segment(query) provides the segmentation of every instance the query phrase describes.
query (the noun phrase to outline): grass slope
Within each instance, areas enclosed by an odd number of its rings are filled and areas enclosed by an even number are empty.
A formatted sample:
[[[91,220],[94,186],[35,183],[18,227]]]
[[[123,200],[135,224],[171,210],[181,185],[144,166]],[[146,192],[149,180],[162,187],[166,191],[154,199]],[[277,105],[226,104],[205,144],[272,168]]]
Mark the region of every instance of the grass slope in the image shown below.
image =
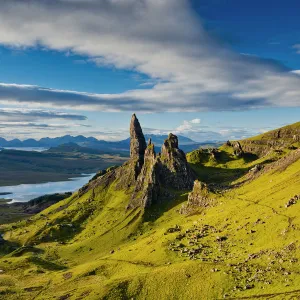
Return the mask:
[[[5,299],[229,299],[295,299],[300,297],[300,275],[298,264],[300,257],[299,231],[300,227],[299,202],[286,209],[285,205],[292,196],[300,194],[300,159],[299,150],[283,149],[280,153],[273,151],[263,157],[248,155],[242,158],[234,157],[231,147],[222,146],[218,157],[214,158],[210,153],[192,152],[187,157],[199,178],[214,187],[216,204],[212,207],[200,209],[189,215],[178,214],[180,209],[187,199],[187,193],[178,193],[176,200],[157,205],[146,211],[139,209],[125,211],[130,195],[115,190],[115,182],[107,188],[99,186],[79,197],[77,193],[27,220],[1,226],[5,239],[10,242],[0,247],[2,254],[0,261],[0,294]],[[265,167],[252,177],[250,169],[260,163]]]

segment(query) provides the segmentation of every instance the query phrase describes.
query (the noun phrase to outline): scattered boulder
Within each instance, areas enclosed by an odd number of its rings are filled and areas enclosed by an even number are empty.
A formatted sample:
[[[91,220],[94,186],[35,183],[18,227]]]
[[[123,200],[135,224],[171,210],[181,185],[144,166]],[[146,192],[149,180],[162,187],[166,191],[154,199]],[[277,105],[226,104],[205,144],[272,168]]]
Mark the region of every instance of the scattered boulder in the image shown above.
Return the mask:
[[[263,166],[259,164],[256,165],[252,168],[251,168],[249,172],[254,173],[254,174],[257,173],[263,169]]]
[[[297,203],[298,201],[299,199],[300,201],[300,194],[298,195],[296,195],[290,199],[289,200],[285,205],[286,209],[287,208]]]
[[[176,226],[167,229],[167,233],[172,233],[176,232],[181,231],[181,227],[178,225],[174,225]]]

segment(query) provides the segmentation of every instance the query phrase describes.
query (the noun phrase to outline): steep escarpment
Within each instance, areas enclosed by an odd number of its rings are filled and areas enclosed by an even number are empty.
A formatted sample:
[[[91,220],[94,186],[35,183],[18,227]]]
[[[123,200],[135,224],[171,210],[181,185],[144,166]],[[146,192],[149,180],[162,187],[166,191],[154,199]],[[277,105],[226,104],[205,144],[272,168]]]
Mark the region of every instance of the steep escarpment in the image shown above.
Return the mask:
[[[295,145],[299,145],[300,141],[300,122],[280,128],[263,134],[255,137],[243,140],[239,142],[241,146],[241,150],[246,153],[251,153],[256,155],[260,157],[265,155],[272,151],[280,151],[285,148],[292,147]]]

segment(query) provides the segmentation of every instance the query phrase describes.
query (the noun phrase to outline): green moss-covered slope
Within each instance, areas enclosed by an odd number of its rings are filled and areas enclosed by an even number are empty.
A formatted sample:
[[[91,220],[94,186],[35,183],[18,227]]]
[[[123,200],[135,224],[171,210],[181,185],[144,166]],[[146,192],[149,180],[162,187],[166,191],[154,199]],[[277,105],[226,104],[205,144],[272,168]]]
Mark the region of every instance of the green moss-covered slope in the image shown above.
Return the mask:
[[[155,204],[148,208],[126,209],[132,194],[130,188],[120,188],[120,179],[109,174],[124,174],[121,182],[124,187],[126,168],[121,172],[116,170],[108,171],[104,180],[98,177],[85,189],[50,207],[35,216],[17,223],[0,226],[6,241],[0,245],[0,298],[9,299],[241,299],[297,299],[300,295],[300,276],[299,272],[300,250],[299,232],[300,226],[300,199],[300,153],[298,149],[283,147],[282,152],[272,151],[264,155],[249,153],[240,157],[235,155],[231,146],[225,144],[217,152],[196,150],[186,156],[198,179],[205,183],[205,196],[214,200],[212,204],[182,213],[182,207],[187,204],[188,194],[184,191],[168,191],[175,196],[168,201]],[[291,198],[295,199],[292,205],[287,205]]]

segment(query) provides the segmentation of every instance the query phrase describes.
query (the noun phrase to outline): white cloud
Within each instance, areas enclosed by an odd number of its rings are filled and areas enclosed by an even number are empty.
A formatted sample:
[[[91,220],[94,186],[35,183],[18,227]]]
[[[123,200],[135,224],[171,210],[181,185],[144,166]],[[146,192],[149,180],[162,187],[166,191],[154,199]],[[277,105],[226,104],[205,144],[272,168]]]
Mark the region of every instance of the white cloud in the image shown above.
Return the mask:
[[[83,55],[88,57],[87,61],[92,61],[97,64],[120,68],[133,69],[150,77],[154,86],[148,89],[133,90],[118,94],[100,94],[80,93],[76,91],[62,91],[33,86],[0,84],[0,103],[34,103],[43,107],[57,107],[107,111],[188,111],[229,110],[278,106],[300,106],[299,77],[272,60],[263,60],[253,56],[237,54],[226,48],[208,35],[204,28],[194,14],[188,0],[89,0],[26,1],[16,0],[2,0],[0,12],[0,43],[12,47],[32,47],[41,46],[45,48]]]
[[[193,126],[192,127],[192,123],[188,121],[184,121],[183,124],[182,124],[178,127],[177,127],[175,132],[179,132],[180,133],[191,130]]]
[[[197,118],[189,121],[185,120],[180,126],[176,128],[174,132],[177,133],[181,133],[195,131],[195,130],[198,131],[199,129],[199,125],[201,122],[201,120]],[[200,130],[201,132],[201,129]]]
[[[87,117],[82,115],[76,114],[67,113],[65,112],[36,109],[20,108],[0,108],[0,121],[29,121],[55,119],[62,119],[67,121],[82,120],[82,121],[87,119]]]
[[[300,44],[297,44],[292,47],[295,49],[296,49],[297,54],[300,54]]]

